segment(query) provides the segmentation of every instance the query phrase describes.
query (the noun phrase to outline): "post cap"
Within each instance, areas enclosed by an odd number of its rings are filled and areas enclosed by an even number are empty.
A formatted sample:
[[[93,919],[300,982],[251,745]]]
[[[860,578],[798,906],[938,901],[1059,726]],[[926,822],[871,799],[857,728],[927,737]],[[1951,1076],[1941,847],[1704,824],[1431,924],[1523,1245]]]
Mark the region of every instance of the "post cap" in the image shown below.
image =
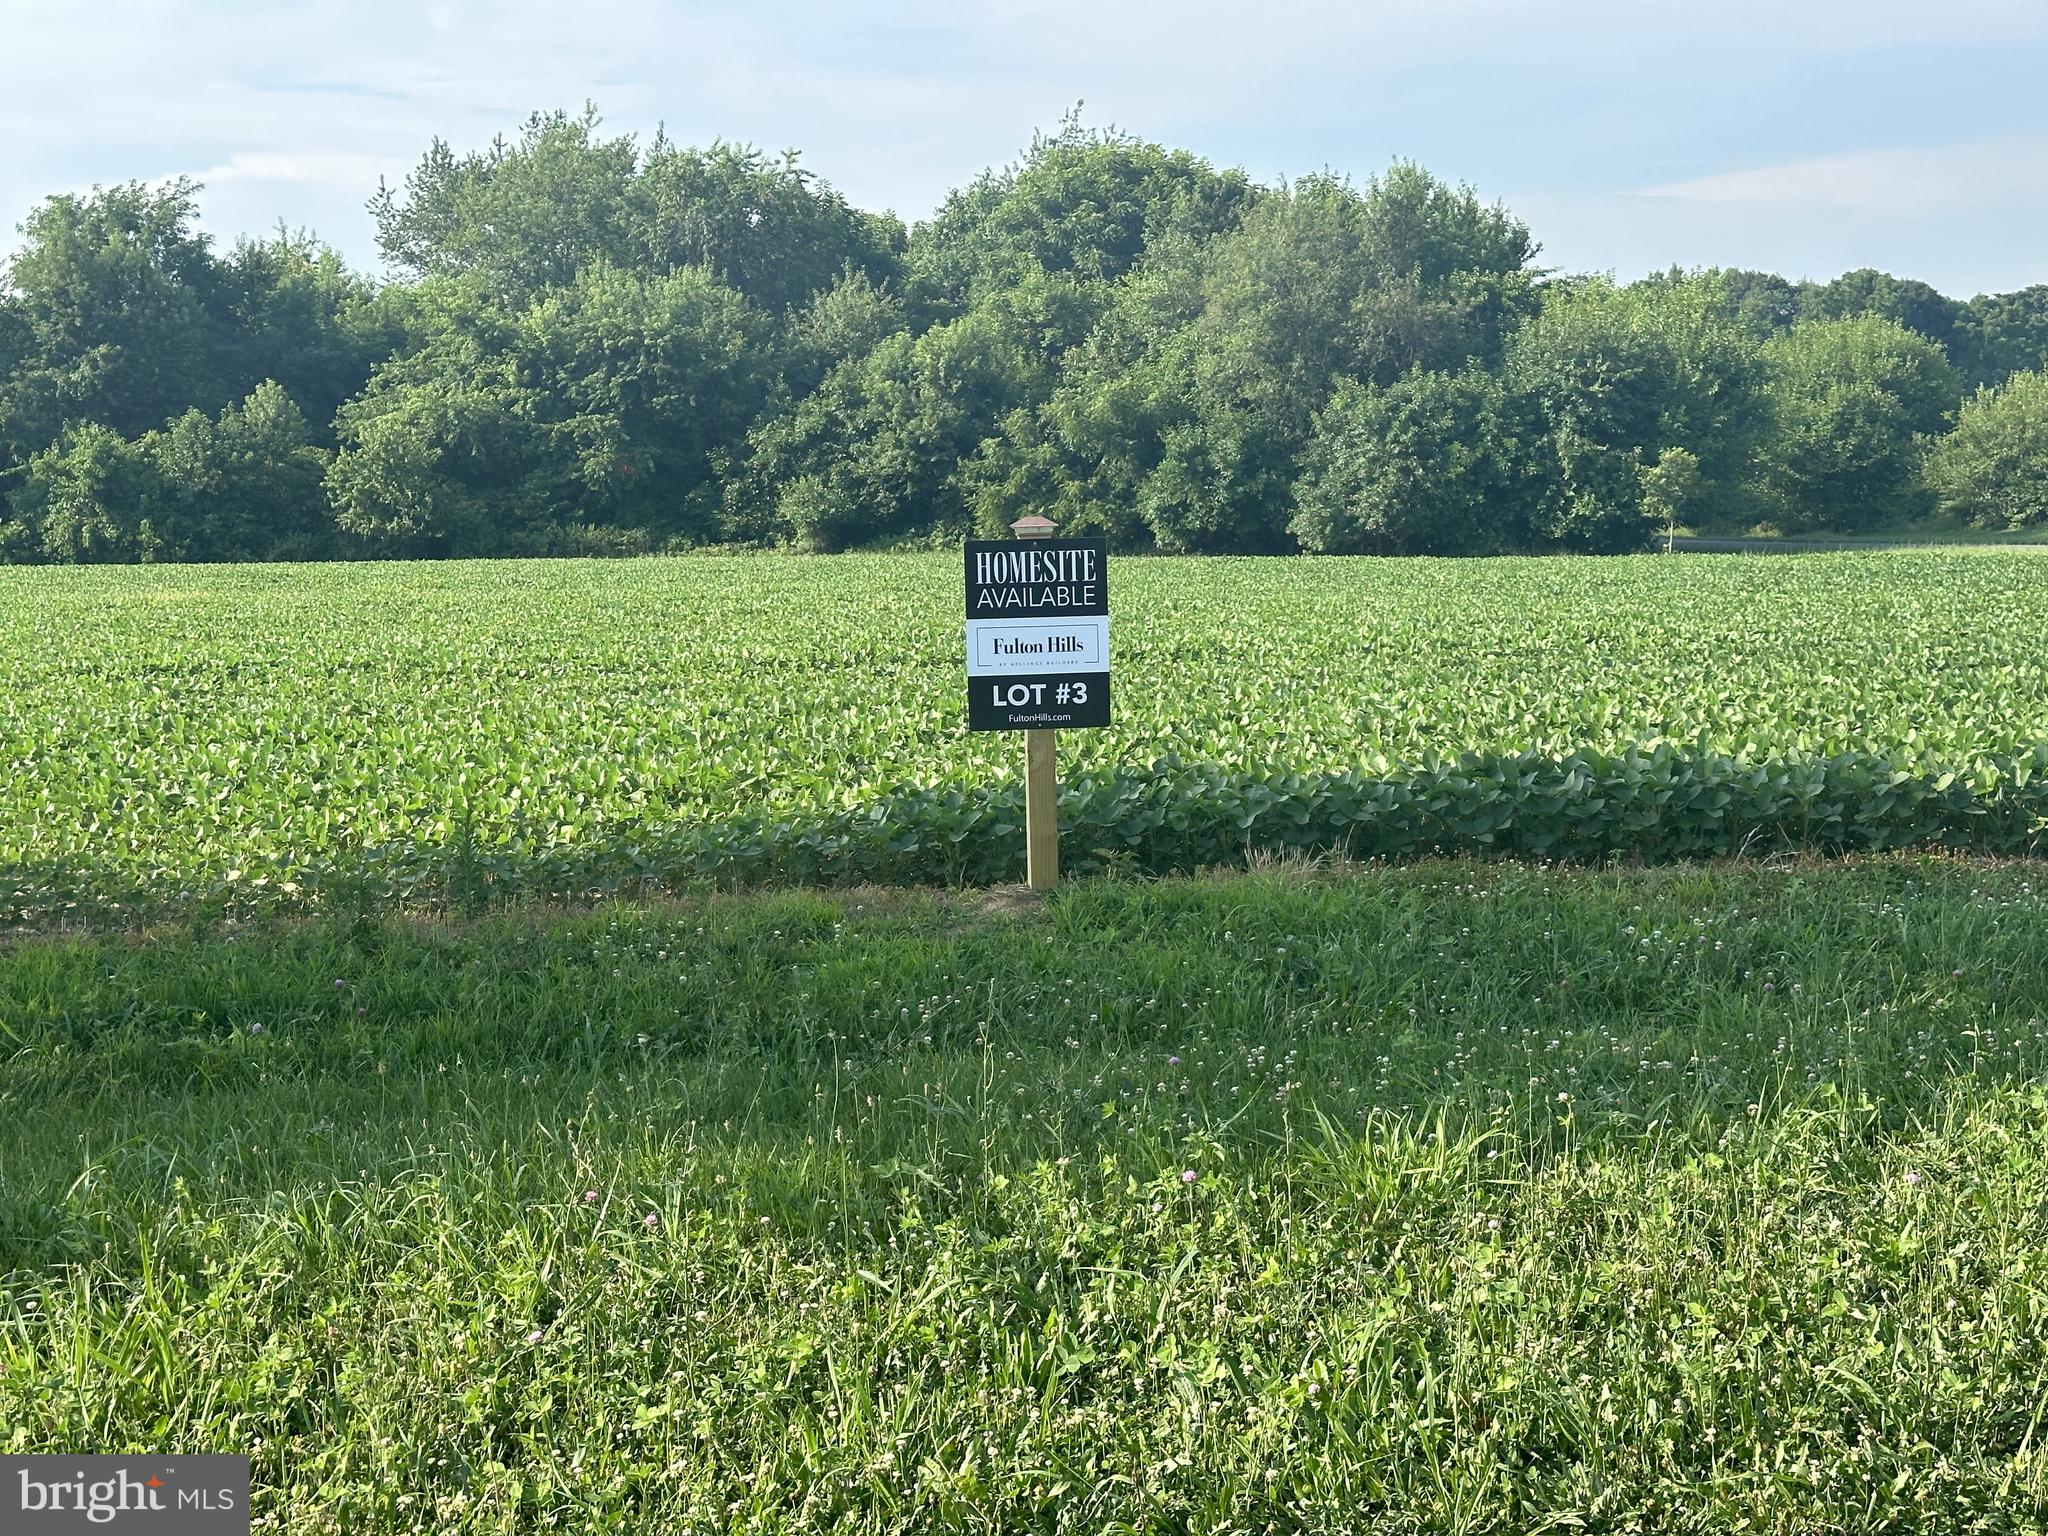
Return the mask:
[[[1028,514],[1013,522],[1010,526],[1014,534],[1021,538],[1047,537],[1056,530],[1057,524],[1052,520],[1037,514]]]

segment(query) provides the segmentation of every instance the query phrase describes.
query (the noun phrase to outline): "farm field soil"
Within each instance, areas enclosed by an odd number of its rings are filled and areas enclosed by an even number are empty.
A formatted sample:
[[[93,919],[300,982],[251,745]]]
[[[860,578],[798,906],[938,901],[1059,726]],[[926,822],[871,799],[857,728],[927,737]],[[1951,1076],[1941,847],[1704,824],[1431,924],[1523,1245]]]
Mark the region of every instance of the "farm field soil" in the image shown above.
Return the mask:
[[[977,883],[1014,878],[1023,854],[1015,738],[966,733],[959,557],[939,556],[0,570],[0,926],[49,926],[190,909],[454,904],[720,884]],[[1409,857],[1440,851],[1582,859],[1943,845],[2018,855],[2039,848],[2048,821],[2048,566],[2039,552],[1981,550],[1616,560],[1129,559],[1112,562],[1115,725],[1061,739],[1068,867],[1164,873],[1242,859],[1247,849]]]
[[[258,1529],[371,1536],[402,1532],[2040,1531],[2048,1528],[2048,1088],[2048,865],[1894,856],[1614,872],[1460,861],[1193,880],[1077,882],[1041,908],[918,890],[738,895],[431,922],[371,912],[226,924],[203,910],[157,930],[0,944],[0,1447],[249,1450]]]

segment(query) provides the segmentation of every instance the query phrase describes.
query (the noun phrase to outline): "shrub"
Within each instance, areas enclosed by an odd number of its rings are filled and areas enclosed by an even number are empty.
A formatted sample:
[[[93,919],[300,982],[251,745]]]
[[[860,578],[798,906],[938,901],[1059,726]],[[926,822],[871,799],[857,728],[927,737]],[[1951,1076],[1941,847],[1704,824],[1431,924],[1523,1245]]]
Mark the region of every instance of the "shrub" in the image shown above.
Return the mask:
[[[1998,388],[1980,390],[1962,405],[1955,430],[1937,441],[1926,456],[1925,478],[1942,512],[1984,529],[2018,529],[2048,524],[2048,374],[2022,371]]]

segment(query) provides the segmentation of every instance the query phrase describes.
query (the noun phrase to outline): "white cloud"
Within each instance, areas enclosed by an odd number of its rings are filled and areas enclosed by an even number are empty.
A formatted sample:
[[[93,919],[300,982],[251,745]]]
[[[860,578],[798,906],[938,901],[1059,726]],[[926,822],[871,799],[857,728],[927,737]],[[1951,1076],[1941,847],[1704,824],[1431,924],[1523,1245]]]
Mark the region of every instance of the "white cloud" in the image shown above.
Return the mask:
[[[1645,189],[1641,196],[1707,204],[1756,205],[1900,215],[1926,215],[2001,207],[2014,200],[2048,195],[2048,136],[2024,135],[1935,147],[1869,150],[1807,158],[1774,165],[1712,174]]]
[[[389,167],[381,157],[347,151],[236,151],[223,163],[190,174],[209,188],[244,182],[292,183],[336,187],[351,191],[376,184],[377,177]]]

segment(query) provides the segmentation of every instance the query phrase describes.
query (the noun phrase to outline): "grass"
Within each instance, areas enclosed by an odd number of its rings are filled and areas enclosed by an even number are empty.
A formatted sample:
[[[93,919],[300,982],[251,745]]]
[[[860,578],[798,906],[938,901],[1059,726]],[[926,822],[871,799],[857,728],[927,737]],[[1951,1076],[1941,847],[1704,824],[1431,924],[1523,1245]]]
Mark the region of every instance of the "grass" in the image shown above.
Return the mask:
[[[2007,1532],[2048,1530],[2048,867],[1895,857],[1835,864],[1606,871],[1466,864],[1070,887],[1040,910],[958,893],[771,894],[425,923],[378,914],[17,942],[0,951],[0,1450],[250,1450],[257,1529],[299,1533],[851,1531]]]

